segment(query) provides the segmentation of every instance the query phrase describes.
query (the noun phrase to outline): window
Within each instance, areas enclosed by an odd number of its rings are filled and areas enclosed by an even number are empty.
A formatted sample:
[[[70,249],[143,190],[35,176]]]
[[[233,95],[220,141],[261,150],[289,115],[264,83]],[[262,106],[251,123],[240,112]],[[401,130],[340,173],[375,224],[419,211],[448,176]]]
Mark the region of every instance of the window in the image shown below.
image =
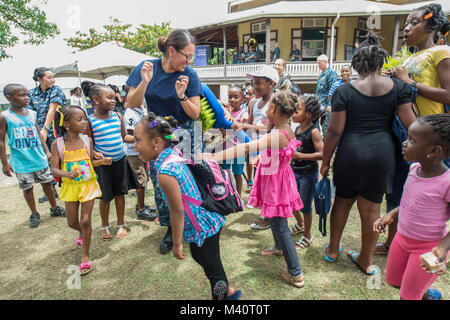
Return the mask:
[[[316,59],[319,56],[325,52],[324,44],[325,34],[325,29],[314,29],[306,28],[308,29],[303,29],[302,58],[307,61],[311,61]]]
[[[247,45],[248,40],[252,37],[251,36],[250,34],[244,34],[243,37],[243,43],[244,51],[247,52],[248,52],[248,43]]]

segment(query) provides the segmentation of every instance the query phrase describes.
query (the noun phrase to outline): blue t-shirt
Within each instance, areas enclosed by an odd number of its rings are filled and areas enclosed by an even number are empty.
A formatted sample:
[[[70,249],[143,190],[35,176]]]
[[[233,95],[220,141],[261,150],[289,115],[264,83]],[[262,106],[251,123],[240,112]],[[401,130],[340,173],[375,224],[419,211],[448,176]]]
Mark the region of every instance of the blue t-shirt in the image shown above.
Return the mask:
[[[3,114],[7,124],[7,139],[11,154],[10,157],[10,164],[15,173],[30,173],[42,170],[48,167],[48,160],[42,146],[36,126],[37,120],[37,114],[34,110],[27,109],[27,115],[23,116],[16,114],[9,109],[1,113]]]
[[[145,98],[147,105],[148,112],[153,112],[159,116],[172,116],[178,121],[184,122],[191,119],[184,111],[180,102],[175,88],[175,84],[179,77],[182,75],[189,77],[189,83],[186,90],[186,94],[189,98],[202,95],[201,82],[196,72],[191,67],[187,66],[183,72],[166,73],[162,67],[162,58],[158,59],[152,60],[146,60],[153,63],[153,77],[148,86],[145,93]],[[141,69],[145,61],[143,61],[132,71],[126,83],[128,85],[137,88],[141,81]]]
[[[255,52],[248,52],[247,54],[246,52],[247,63],[255,63],[256,61],[257,53]]]
[[[293,55],[300,56],[301,54],[301,53],[300,49],[295,49],[297,50],[292,50],[290,54],[291,59]],[[300,61],[300,58],[299,57],[295,57],[294,60],[291,61]]]

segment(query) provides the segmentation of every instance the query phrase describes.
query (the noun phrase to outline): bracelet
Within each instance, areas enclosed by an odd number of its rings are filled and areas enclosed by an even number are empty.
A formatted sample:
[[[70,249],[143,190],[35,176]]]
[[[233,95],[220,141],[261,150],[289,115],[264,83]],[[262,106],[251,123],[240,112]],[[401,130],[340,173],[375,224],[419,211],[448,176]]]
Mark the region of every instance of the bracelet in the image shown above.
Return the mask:
[[[189,99],[187,95],[184,95],[184,97],[179,99],[181,101],[187,101]]]
[[[48,132],[51,128],[51,126],[48,126],[44,125],[43,128],[45,128]]]

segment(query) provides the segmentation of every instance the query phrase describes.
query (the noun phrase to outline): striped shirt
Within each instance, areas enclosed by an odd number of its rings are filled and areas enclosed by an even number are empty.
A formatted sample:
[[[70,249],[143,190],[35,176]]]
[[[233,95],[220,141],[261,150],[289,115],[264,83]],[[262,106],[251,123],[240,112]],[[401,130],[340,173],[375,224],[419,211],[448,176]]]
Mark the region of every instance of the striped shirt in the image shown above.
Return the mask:
[[[341,80],[335,82],[332,86],[329,92],[328,96],[331,97],[333,96],[333,94],[337,88],[344,84],[344,83],[341,78]],[[350,78],[349,80],[350,84],[352,81]]]
[[[124,142],[122,136],[121,130],[121,126],[122,122],[118,115],[114,112],[110,112],[110,117],[106,119],[97,119],[92,115],[89,116],[90,123],[92,130],[94,144],[94,148],[97,152],[101,152],[105,157],[111,157],[113,161],[117,161],[121,159],[125,154],[124,149]]]
[[[184,221],[183,240],[189,243],[194,243],[201,247],[205,239],[214,235],[225,225],[225,217],[217,213],[208,211],[202,207],[188,203],[191,210],[200,227],[201,231],[197,233],[187,214],[185,214]],[[170,155],[180,156],[180,152],[173,148],[170,147],[163,150],[156,160],[155,165],[158,174],[164,174],[172,176],[178,181],[181,193],[192,198],[202,201],[202,197],[195,180],[190,170],[187,165],[181,162],[169,163],[163,163],[166,158]],[[163,199],[167,201],[164,192],[163,195]]]

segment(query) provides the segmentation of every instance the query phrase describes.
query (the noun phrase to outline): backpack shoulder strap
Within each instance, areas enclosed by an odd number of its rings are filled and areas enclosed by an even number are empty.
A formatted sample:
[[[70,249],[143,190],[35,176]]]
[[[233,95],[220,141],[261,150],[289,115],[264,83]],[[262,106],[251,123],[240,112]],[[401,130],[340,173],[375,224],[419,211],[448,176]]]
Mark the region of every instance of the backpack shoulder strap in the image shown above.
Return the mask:
[[[91,155],[90,144],[89,137],[86,135],[84,135],[80,134],[80,137],[86,147],[88,151],[88,155],[90,156]]]
[[[57,149],[60,161],[62,162],[63,160],[63,154],[64,142],[64,138],[62,137],[60,137],[56,139],[57,143]]]

